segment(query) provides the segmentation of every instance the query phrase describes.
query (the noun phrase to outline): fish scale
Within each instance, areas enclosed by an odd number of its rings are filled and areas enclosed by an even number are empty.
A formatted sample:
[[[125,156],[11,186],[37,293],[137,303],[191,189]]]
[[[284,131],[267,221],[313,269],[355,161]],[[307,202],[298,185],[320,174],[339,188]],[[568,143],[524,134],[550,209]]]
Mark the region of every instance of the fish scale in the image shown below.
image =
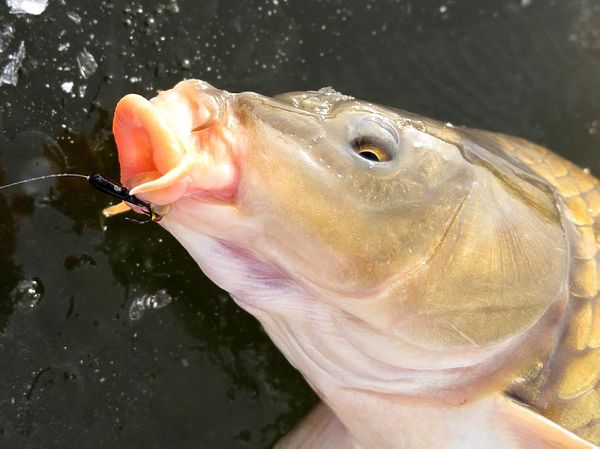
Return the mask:
[[[584,170],[544,148],[528,142],[520,142],[518,147],[511,145],[504,146],[508,153],[525,164],[535,173],[546,180],[563,199],[565,216],[574,226],[577,232],[571,242],[572,258],[569,285],[570,295],[564,332],[551,354],[525,383],[525,395],[522,390],[517,393],[523,400],[553,421],[595,444],[600,444],[600,304],[598,300],[600,273],[600,185],[597,179]]]

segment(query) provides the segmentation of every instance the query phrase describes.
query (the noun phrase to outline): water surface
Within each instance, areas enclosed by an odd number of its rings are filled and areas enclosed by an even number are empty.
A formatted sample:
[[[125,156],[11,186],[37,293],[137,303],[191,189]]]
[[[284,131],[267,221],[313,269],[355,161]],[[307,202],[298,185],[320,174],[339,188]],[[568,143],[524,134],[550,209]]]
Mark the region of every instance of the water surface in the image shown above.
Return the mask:
[[[230,91],[253,90],[267,94],[332,86],[345,93],[452,122],[515,134],[543,144],[599,175],[600,169],[600,2],[596,0],[270,0],[54,1],[39,15],[14,15],[2,1],[0,7],[0,112],[0,183],[56,172],[100,173],[119,178],[110,125],[115,102],[131,91],[148,97],[184,78],[199,77]],[[234,305],[227,295],[206,279],[176,242],[156,225],[140,227],[119,218],[104,220],[100,210],[110,202],[77,178],[17,187],[0,196],[0,448],[267,448],[300,420],[317,398],[270,342],[254,319]],[[17,67],[14,87],[5,66]]]

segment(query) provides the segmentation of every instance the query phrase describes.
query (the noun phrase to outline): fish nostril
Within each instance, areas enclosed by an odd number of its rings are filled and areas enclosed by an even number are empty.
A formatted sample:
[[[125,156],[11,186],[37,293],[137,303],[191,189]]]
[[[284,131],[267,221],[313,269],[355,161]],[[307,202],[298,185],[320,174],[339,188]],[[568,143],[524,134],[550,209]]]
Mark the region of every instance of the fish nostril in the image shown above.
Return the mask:
[[[209,129],[215,126],[219,121],[216,117],[215,119],[210,119],[210,120],[195,127],[191,129],[191,133],[196,133],[204,131]]]
[[[187,132],[194,134],[203,132],[215,127],[220,123],[222,123],[225,116],[224,111],[225,109],[223,101],[215,95],[211,94],[192,97],[189,92],[183,92],[184,98],[187,105],[189,117],[189,127]]]

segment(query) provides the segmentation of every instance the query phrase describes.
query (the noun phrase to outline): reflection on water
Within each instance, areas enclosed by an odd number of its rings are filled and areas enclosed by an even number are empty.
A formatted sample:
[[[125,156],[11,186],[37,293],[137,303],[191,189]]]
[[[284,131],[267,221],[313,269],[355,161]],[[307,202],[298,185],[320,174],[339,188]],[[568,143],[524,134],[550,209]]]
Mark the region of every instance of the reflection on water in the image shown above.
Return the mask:
[[[44,291],[44,287],[40,279],[36,278],[31,279],[22,279],[16,286],[11,293],[9,297],[10,302],[17,306],[31,309],[37,306],[43,297]]]
[[[172,302],[172,297],[163,289],[162,289],[153,294],[147,294],[133,300],[133,301],[129,307],[129,319],[133,321],[141,319],[146,311],[163,308]]]
[[[21,276],[21,271],[12,258],[16,249],[16,225],[14,215],[16,213],[14,205],[19,201],[14,201],[12,207],[4,196],[0,195],[0,236],[0,271],[1,275],[0,290],[0,331],[4,329],[12,313],[14,307],[14,303],[11,293],[18,283]],[[6,177],[0,165],[0,185],[6,183]]]
[[[205,279],[179,245],[156,225],[137,226],[117,217],[106,221],[100,214],[109,199],[92,190],[83,179],[59,178],[30,184],[4,193],[0,198],[5,211],[0,226],[7,238],[3,240],[3,293],[0,299],[1,369],[8,388],[0,402],[15,412],[3,417],[0,438],[17,448],[22,440],[43,442],[51,432],[60,442],[84,435],[74,430],[90,420],[91,430],[103,444],[128,445],[157,440],[143,429],[152,425],[181,429],[183,443],[204,442],[212,447],[230,447],[237,442],[256,447],[266,447],[291,427],[314,402],[314,396],[273,347],[254,320],[239,310],[226,295]],[[116,173],[116,160],[106,111],[96,112],[98,122],[88,134],[65,132],[55,141],[40,133],[20,133],[0,155],[0,164],[4,170],[24,178],[50,172]],[[173,436],[162,436],[165,445]]]
[[[51,2],[40,16],[10,14],[5,4],[0,2],[0,67],[4,67],[23,41],[26,49],[16,86],[0,85],[0,184],[50,173],[100,173],[118,179],[116,154],[111,134],[111,115],[117,98],[135,91],[147,96],[186,77],[199,77],[229,90],[257,90],[270,94],[332,85],[341,92],[451,121],[517,134],[543,143],[599,174],[600,72],[600,4],[592,0],[508,0],[483,2],[479,0],[283,1],[263,0],[161,1],[83,0],[79,2]],[[209,282],[176,242],[155,224],[139,226],[117,217],[105,220],[100,213],[110,200],[90,188],[83,179],[61,178],[22,186],[0,193],[0,447],[39,447],[153,447],[264,448],[288,431],[316,401],[314,394],[274,347],[254,319],[236,307],[226,294]]]

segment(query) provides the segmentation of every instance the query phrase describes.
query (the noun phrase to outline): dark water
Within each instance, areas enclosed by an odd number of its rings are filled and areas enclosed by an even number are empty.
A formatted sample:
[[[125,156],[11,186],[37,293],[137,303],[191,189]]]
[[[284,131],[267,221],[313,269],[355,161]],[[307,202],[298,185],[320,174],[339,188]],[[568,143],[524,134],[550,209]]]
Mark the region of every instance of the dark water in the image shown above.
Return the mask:
[[[56,172],[101,173],[119,178],[110,125],[114,104],[120,96],[134,91],[148,97],[186,77],[199,77],[230,91],[254,90],[269,94],[332,85],[342,92],[450,121],[524,136],[545,145],[600,174],[600,0],[381,0],[144,1],[52,0],[41,16],[10,14],[4,1],[0,2],[0,70],[23,45],[25,53],[16,86],[0,85],[0,183]],[[103,220],[100,211],[109,201],[78,179],[63,179],[6,190],[0,198],[0,448],[266,448],[289,430],[316,402],[315,396],[267,339],[256,322],[206,279],[174,240],[154,224],[140,227],[118,218]],[[148,294],[171,303],[132,315],[132,305],[148,302]],[[80,72],[77,56],[88,62],[87,71]]]

